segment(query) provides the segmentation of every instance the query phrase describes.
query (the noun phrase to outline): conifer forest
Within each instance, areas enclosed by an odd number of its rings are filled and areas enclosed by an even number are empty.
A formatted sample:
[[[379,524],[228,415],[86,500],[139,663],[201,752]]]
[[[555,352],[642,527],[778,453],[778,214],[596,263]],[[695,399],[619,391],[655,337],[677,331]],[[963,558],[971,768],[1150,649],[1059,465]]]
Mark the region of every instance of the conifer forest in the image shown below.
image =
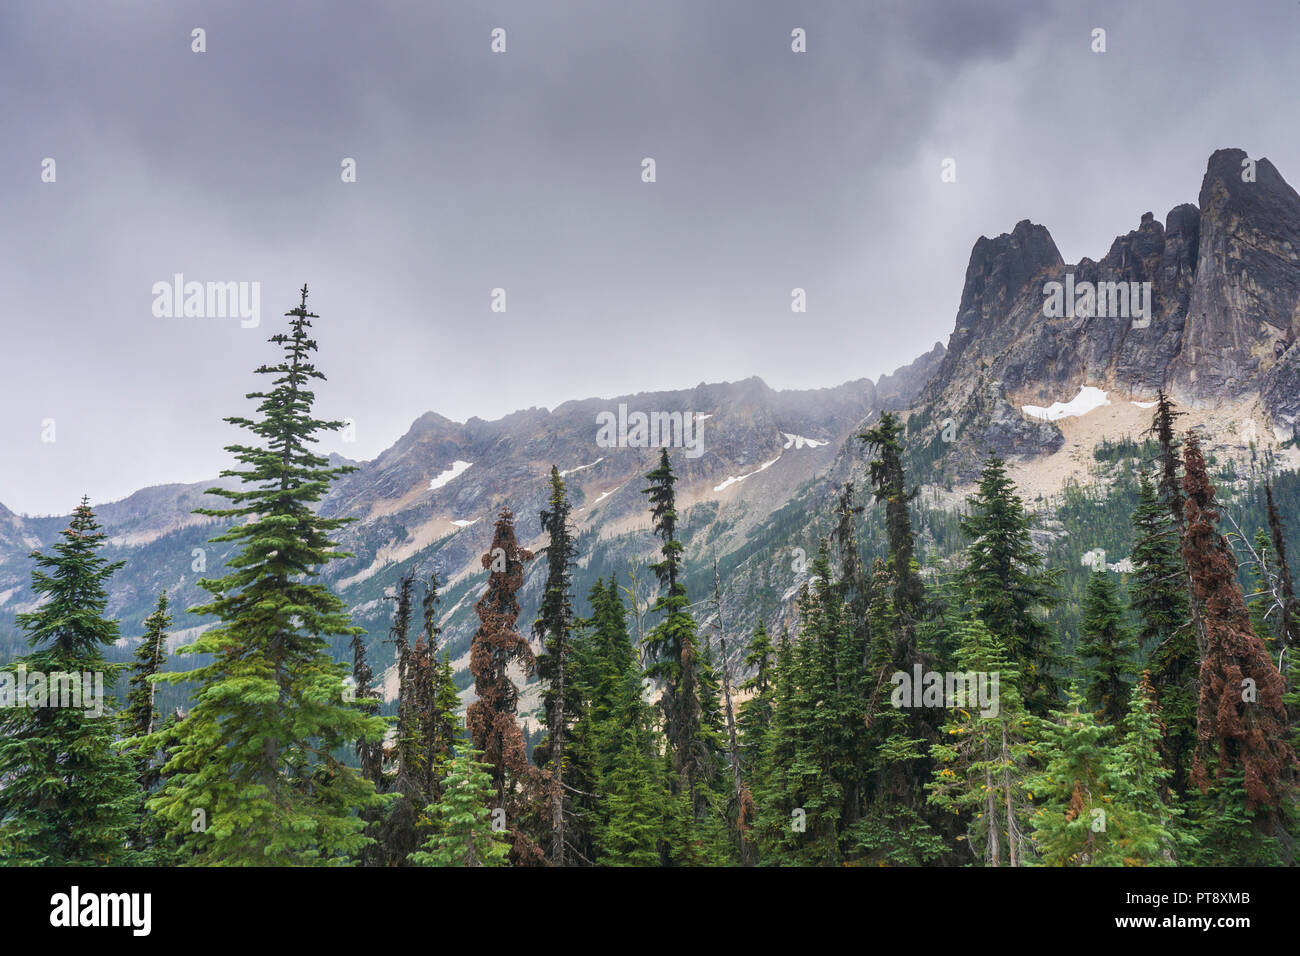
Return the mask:
[[[1266,2],[1071,6],[1042,2],[640,3],[93,5],[20,1],[0,13],[6,249],[0,486],[0,910],[24,925],[192,941],[190,898],[280,900],[286,914],[347,901],[306,928],[375,940],[366,905],[405,911],[404,892],[442,894],[448,870],[490,869],[520,896],[572,891],[598,913],[639,899],[630,870],[730,871],[724,882],[676,885],[740,928],[732,898],[802,899],[788,872],[813,870],[875,914],[928,923],[948,899],[989,913],[1013,900],[1024,931],[1071,934],[1169,928],[1233,935],[1280,920],[1285,900],[1270,873],[1300,865],[1300,200],[1300,134],[1275,77],[1294,66],[1299,12]],[[608,870],[603,891],[528,884],[525,869],[559,881]],[[294,879],[231,883],[232,868],[295,868]]]

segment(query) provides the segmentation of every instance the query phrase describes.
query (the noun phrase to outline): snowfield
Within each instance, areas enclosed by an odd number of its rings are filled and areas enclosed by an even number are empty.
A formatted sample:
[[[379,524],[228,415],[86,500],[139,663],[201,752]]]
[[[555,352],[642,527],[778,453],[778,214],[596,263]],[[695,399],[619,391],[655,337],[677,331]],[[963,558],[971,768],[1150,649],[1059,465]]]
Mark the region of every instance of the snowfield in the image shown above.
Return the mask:
[[[1067,403],[1056,402],[1047,407],[1028,405],[1022,406],[1022,412],[1031,417],[1046,421],[1056,421],[1062,418],[1082,416],[1098,408],[1111,404],[1105,391],[1092,386],[1083,386],[1077,396]]]
[[[455,460],[449,469],[442,472],[430,481],[429,490],[436,490],[444,486],[462,474],[473,465],[472,463],[459,460]]]
[[[829,444],[829,441],[821,441],[798,435],[782,432],[783,436],[787,439],[784,449],[789,449],[792,447],[797,450],[803,448],[805,445],[810,448],[817,448]]]
[[[591,463],[582,465],[566,470],[562,470],[558,473],[562,478],[570,475],[595,466],[605,459],[602,457]]]
[[[777,462],[780,456],[762,464],[756,471],[740,476],[730,476],[720,484],[714,487],[714,492],[721,492],[731,485],[744,480],[766,469]]]

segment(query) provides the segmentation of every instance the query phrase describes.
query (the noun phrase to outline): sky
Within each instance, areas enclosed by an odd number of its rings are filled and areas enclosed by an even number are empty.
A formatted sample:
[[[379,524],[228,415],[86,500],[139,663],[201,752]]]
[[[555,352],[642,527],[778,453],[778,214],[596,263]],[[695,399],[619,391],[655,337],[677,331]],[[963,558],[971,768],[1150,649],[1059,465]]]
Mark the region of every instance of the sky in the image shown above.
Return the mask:
[[[148,485],[209,480],[230,462],[222,448],[242,437],[223,417],[251,413],[252,369],[279,356],[269,343],[306,282],[319,345],[318,413],[355,422],[350,442],[328,435],[321,448],[366,460],[393,444],[422,413],[494,419],[516,409],[757,376],[775,388],[817,388],[890,372],[950,335],[972,244],[1027,219],[1048,226],[1066,262],[1103,257],[1115,237],[1183,202],[1195,202],[1209,153],[1230,146],[1272,160],[1287,180],[1300,183],[1300,129],[1293,95],[1300,3],[1176,0],[1134,2],[725,0],[325,3],[11,0],[0,14],[0,504],[25,514],[67,514],[82,495],[110,502]],[[259,283],[260,321],[169,313],[154,289],[180,273],[186,282]],[[792,289],[805,289],[806,313],[792,313]],[[1105,29],[1105,52],[1093,52],[1095,29]],[[804,30],[806,51],[794,52],[793,30]]]

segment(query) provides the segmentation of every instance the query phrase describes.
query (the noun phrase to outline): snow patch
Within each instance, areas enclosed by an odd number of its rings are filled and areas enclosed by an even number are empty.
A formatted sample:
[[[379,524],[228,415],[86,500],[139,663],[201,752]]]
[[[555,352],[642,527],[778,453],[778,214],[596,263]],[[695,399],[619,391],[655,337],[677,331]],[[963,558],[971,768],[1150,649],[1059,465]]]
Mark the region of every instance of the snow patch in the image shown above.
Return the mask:
[[[558,473],[561,477],[565,477],[571,474],[593,467],[603,461],[603,456],[592,463],[581,465],[569,470],[562,470]]]
[[[1155,407],[1158,403],[1153,401],[1153,402],[1132,401],[1131,404],[1142,409],[1149,409]]]
[[[479,519],[466,520],[462,519],[452,520],[451,523],[460,528],[468,527],[476,523]]]
[[[780,456],[762,464],[756,471],[740,476],[730,476],[720,484],[714,487],[714,492],[721,492],[731,485],[744,480],[766,469],[777,462]]]
[[[803,448],[805,445],[811,448],[817,448],[829,444],[829,441],[821,441],[798,435],[783,432],[782,434],[787,440],[783,448],[788,449],[792,447],[797,450]]]
[[[1105,391],[1092,386],[1082,386],[1077,397],[1066,403],[1057,402],[1047,407],[1028,405],[1022,406],[1022,412],[1031,417],[1046,421],[1055,421],[1065,417],[1082,416],[1098,408],[1111,404]]]
[[[455,460],[449,469],[442,472],[430,481],[429,490],[436,490],[444,486],[454,479],[462,474],[471,467],[472,463],[459,460]]]

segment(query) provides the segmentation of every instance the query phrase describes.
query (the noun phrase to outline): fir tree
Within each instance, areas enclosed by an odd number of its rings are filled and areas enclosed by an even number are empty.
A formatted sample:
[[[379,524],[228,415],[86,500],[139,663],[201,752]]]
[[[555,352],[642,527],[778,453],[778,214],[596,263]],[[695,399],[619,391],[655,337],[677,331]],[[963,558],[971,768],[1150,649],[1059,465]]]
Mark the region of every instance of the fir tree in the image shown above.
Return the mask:
[[[1066,707],[1052,712],[1051,719],[1033,720],[1034,754],[1043,768],[1025,778],[1026,791],[1038,802],[1032,816],[1033,838],[1041,864],[1049,866],[1116,866],[1120,861],[1111,841],[1112,828],[1108,828],[1107,816],[1112,800],[1112,782],[1105,758],[1116,728],[1098,722],[1096,714],[1085,708],[1083,698],[1072,690]]]
[[[869,471],[876,501],[885,503],[890,560],[895,581],[895,603],[904,621],[917,619],[924,599],[924,589],[914,557],[914,540],[909,513],[909,506],[917,491],[907,492],[902,461],[902,440],[903,427],[893,413],[884,411],[877,425],[858,436],[878,457],[870,462]]]
[[[711,752],[701,727],[702,710],[700,693],[699,650],[695,622],[689,610],[690,602],[679,576],[684,547],[676,538],[677,518],[674,486],[676,481],[666,448],[661,450],[659,465],[646,476],[649,486],[642,491],[648,496],[654,530],[662,542],[662,560],[652,565],[662,589],[652,611],[664,615],[646,637],[646,650],[651,662],[645,673],[662,684],[661,701],[673,767],[680,780],[679,792],[685,794],[692,817],[698,820],[706,817],[709,791],[717,771],[717,754]]]
[[[1082,611],[1081,640],[1076,654],[1086,662],[1084,699],[1103,723],[1116,727],[1123,718],[1138,669],[1135,660],[1132,634],[1125,620],[1118,586],[1103,569],[1091,574]]]
[[[1118,746],[1107,753],[1108,769],[1114,792],[1109,820],[1115,852],[1124,866],[1169,866],[1192,848],[1193,842],[1179,824],[1183,813],[1175,794],[1162,795],[1169,792],[1166,782],[1172,773],[1163,763],[1160,745],[1165,730],[1158,713],[1155,692],[1148,673],[1144,672],[1134,686],[1121,728],[1123,733]]]
[[[94,699],[96,679],[110,686],[120,667],[106,664],[102,651],[118,639],[118,623],[104,616],[108,601],[105,584],[123,563],[111,563],[99,553],[106,538],[84,497],[51,554],[33,551],[32,591],[43,599],[35,611],[17,614],[17,624],[26,632],[32,651],[0,669],[0,864],[48,866],[113,865],[127,862],[127,843],[140,793],[136,767],[116,748],[111,701]]]
[[[159,728],[160,716],[156,706],[156,683],[152,678],[161,672],[166,662],[166,633],[173,623],[168,611],[168,595],[164,589],[160,594],[154,610],[144,621],[145,633],[135,653],[127,697],[127,706],[123,714],[123,735],[128,739],[149,737]],[[131,837],[131,845],[146,857],[144,862],[162,865],[170,861],[170,852],[176,849],[166,837],[165,826],[146,808],[146,801],[161,785],[159,753],[140,750],[136,755],[137,777],[140,789],[136,824]]]
[[[1143,473],[1139,486],[1139,503],[1131,518],[1136,538],[1131,560],[1135,566],[1130,591],[1130,605],[1138,620],[1138,640],[1147,657],[1156,702],[1165,730],[1161,745],[1164,764],[1171,772],[1167,785],[1181,796],[1188,791],[1191,754],[1195,744],[1195,723],[1199,658],[1189,602],[1188,581],[1180,550],[1180,530],[1170,507],[1160,501],[1150,480]],[[1177,498],[1179,515],[1182,501],[1180,487]],[[1174,463],[1175,473],[1182,464]]]
[[[527,761],[524,739],[516,717],[519,693],[507,670],[512,664],[520,666],[529,677],[535,669],[535,656],[527,640],[518,633],[516,622],[521,609],[516,595],[523,583],[524,563],[534,558],[531,551],[518,547],[511,510],[503,507],[496,521],[491,549],[481,559],[482,567],[489,572],[488,587],[474,608],[481,622],[470,643],[470,671],[474,678],[477,697],[466,710],[466,725],[474,745],[490,768],[494,808],[505,811],[511,840],[511,862],[533,864],[543,862],[542,850],[526,833],[522,825],[531,797],[543,783],[537,771]]]
[[[930,749],[937,769],[926,787],[930,802],[969,821],[965,837],[976,860],[991,867],[1028,865],[1032,854],[1027,827],[1031,799],[1024,782],[1030,749],[1025,738],[1026,711],[1019,692],[1019,672],[998,636],[976,618],[962,624],[955,662],[961,671],[998,680],[994,707],[982,708],[960,707],[950,709],[941,740]]]
[[[1028,712],[1042,717],[1059,703],[1059,688],[1055,674],[1060,665],[1054,634],[1038,612],[1058,603],[1054,592],[1057,572],[1044,571],[1042,557],[1034,548],[1029,532],[1029,519],[1001,458],[992,455],[984,464],[977,492],[968,501],[970,513],[960,521],[961,530],[970,540],[966,550],[967,565],[962,579],[971,593],[975,615],[1001,640],[1020,671],[1020,691]]]
[[[577,702],[572,690],[570,670],[571,640],[574,618],[570,593],[576,550],[570,525],[571,509],[558,468],[552,465],[549,507],[540,513],[541,527],[548,536],[548,544],[544,551],[547,561],[547,577],[534,630],[544,649],[537,663],[537,673],[543,684],[543,699],[547,736],[540,748],[538,763],[549,770],[550,860],[554,865],[563,866],[567,860],[566,847],[567,797],[564,779],[566,756],[565,747],[570,734],[570,725],[578,718]]]
[[[1236,566],[1228,545],[1217,529],[1219,514],[1215,488],[1209,479],[1196,435],[1189,431],[1186,442],[1184,489],[1187,501],[1183,556],[1193,581],[1207,639],[1206,654],[1201,666],[1197,724],[1198,743],[1191,778],[1204,793],[1213,782],[1241,772],[1247,813],[1274,809],[1290,799],[1297,760],[1286,738],[1287,716],[1282,700],[1284,682],[1252,627],[1236,575]],[[1264,832],[1271,832],[1277,821],[1273,814],[1264,813],[1259,823]]]
[[[489,766],[478,759],[480,752],[468,748],[454,758],[450,771],[441,786],[442,798],[425,811],[431,822],[432,833],[421,850],[411,854],[410,861],[417,866],[455,867],[506,866],[511,846],[506,834],[493,826],[489,804],[495,797]]]
[[[226,421],[250,430],[263,444],[228,447],[245,468],[221,473],[244,482],[241,489],[212,488],[209,493],[227,498],[233,507],[199,513],[233,521],[230,531],[212,540],[241,544],[224,578],[199,580],[213,600],[191,612],[215,616],[221,622],[180,652],[211,655],[210,662],[187,672],[162,675],[167,681],[195,683],[192,711],[157,745],[173,745],[164,769],[168,785],[149,805],[189,842],[201,863],[271,865],[342,863],[369,843],[359,812],[380,803],[372,785],[336,756],[345,743],[382,734],[383,721],[362,713],[344,700],[344,666],[331,660],[328,637],[355,635],[343,602],[316,579],[322,566],[342,556],[329,537],[345,520],[323,517],[314,508],[336,476],[353,469],[328,467],[327,460],[309,450],[317,432],[340,429],[341,422],[314,419],[311,380],[324,378],[311,361],[315,348],[304,287],[300,306],[290,311],[290,331],[270,338],[285,354],[277,365],[260,367],[257,373],[274,376],[271,391],[249,393],[259,401],[257,420],[234,416]]]

